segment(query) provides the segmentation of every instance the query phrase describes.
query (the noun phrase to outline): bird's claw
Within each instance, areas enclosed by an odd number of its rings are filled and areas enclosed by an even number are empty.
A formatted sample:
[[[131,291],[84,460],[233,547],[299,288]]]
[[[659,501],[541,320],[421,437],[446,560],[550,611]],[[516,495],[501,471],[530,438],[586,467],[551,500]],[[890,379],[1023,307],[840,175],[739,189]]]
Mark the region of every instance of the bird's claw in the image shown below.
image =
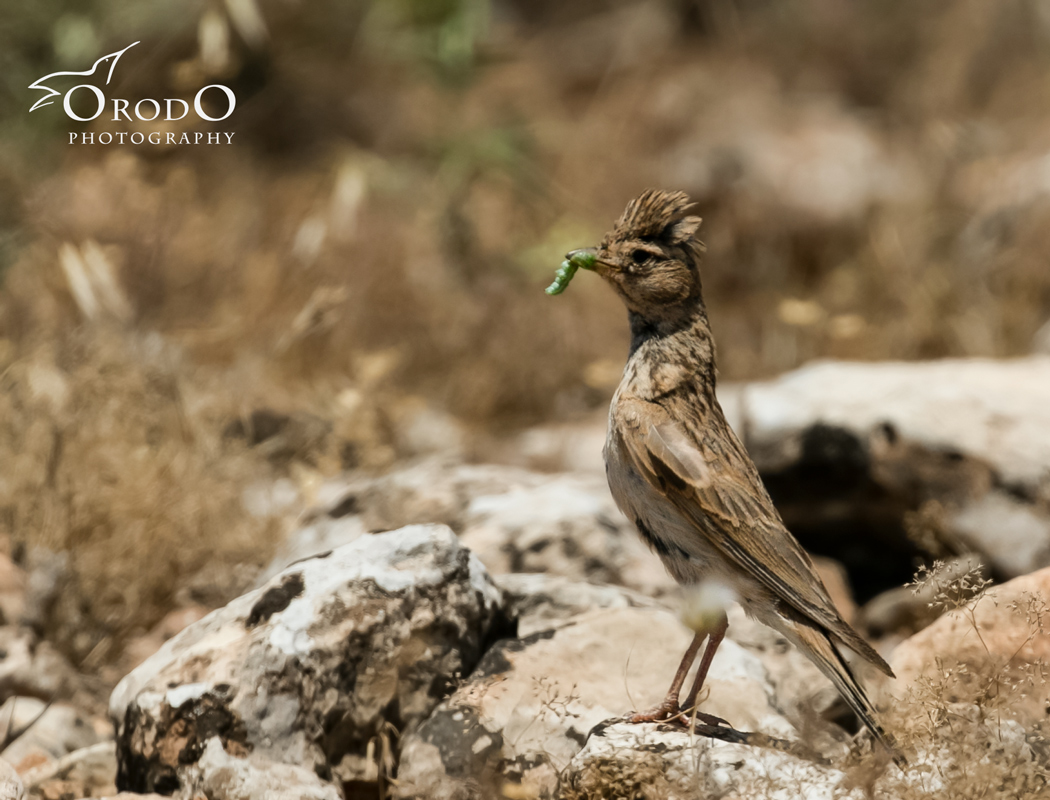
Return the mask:
[[[701,712],[691,713],[684,711],[682,713],[683,722],[688,726],[694,724],[694,719],[697,722],[713,727],[723,726],[732,729],[732,725],[726,720],[717,716],[708,714]]]

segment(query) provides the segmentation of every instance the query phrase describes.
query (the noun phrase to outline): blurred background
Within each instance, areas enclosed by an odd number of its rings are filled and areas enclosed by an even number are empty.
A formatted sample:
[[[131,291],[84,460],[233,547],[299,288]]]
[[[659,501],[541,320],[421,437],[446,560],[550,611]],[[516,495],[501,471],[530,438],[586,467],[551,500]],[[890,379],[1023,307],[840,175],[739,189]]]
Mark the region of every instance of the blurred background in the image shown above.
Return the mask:
[[[595,244],[632,196],[649,186],[686,190],[698,203],[707,250],[703,276],[724,382],[764,378],[824,357],[860,360],[1019,355],[1050,344],[1050,5],[1042,0],[880,0],[360,0],[64,1],[6,4],[0,28],[0,531],[13,561],[57,582],[30,611],[58,648],[85,672],[101,668],[175,606],[220,604],[249,586],[280,540],[287,496],[258,486],[285,486],[306,504],[327,477],[348,469],[379,471],[422,453],[450,449],[481,460],[522,427],[601,414],[618,380],[629,341],[622,306],[600,282],[584,273],[557,299],[543,294],[566,250]],[[115,96],[190,98],[204,84],[225,83],[239,98],[233,117],[215,125],[183,120],[157,130],[236,132],[231,146],[69,145],[68,131],[109,130],[113,123],[72,124],[55,106],[27,113],[37,95],[25,88],[42,74],[83,68],[138,39],[114,73]]]

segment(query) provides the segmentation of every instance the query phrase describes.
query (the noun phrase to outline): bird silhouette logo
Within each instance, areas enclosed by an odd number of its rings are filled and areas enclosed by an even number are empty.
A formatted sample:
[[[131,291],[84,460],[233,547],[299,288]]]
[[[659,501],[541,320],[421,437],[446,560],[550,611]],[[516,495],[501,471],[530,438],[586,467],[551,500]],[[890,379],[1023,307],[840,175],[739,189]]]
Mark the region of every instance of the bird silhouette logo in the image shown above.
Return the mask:
[[[59,71],[42,77],[31,84],[28,88],[45,92],[45,96],[41,98],[31,107],[30,112],[34,111],[43,106],[54,104],[54,97],[59,97],[62,93],[44,84],[51,79],[66,76],[94,76],[102,67],[108,63],[109,69],[106,79],[106,85],[110,83],[115,68],[120,57],[129,49],[140,43],[137,41],[119,51],[103,56],[96,61],[90,70],[84,71]]]

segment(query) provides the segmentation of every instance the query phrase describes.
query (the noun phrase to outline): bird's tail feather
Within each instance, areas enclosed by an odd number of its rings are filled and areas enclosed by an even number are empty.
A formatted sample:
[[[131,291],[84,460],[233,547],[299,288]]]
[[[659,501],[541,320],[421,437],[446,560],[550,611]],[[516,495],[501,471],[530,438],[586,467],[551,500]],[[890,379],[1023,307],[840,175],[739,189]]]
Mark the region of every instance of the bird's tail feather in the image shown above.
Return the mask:
[[[898,766],[904,766],[906,761],[895,740],[880,724],[874,707],[849,666],[826,632],[805,623],[783,618],[783,632],[793,639],[796,643],[834,684],[846,702],[880,743],[887,748]]]
[[[862,638],[846,623],[842,622],[837,628],[829,630],[833,637],[862,657],[877,668],[884,674],[892,678],[896,677],[888,664],[874,649],[871,645]]]

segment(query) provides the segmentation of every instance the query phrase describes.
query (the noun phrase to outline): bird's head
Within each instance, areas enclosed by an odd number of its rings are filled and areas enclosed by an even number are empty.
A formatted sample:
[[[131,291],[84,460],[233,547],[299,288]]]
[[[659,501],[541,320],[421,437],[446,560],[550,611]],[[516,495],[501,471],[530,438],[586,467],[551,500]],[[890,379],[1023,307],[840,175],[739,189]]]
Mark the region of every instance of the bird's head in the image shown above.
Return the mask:
[[[693,204],[685,193],[649,189],[629,203],[613,229],[605,237],[595,252],[594,270],[614,288],[632,313],[651,320],[675,315],[676,310],[690,308],[702,302],[699,264],[704,247],[697,237],[702,218],[686,213]]]

